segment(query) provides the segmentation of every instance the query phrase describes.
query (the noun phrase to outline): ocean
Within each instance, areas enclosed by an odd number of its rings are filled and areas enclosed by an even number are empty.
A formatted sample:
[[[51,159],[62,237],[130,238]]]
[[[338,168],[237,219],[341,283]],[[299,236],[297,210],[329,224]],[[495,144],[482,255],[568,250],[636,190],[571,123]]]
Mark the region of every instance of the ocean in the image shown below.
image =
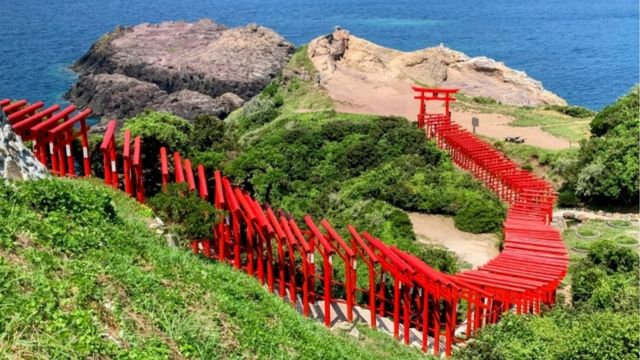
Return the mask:
[[[325,1],[279,0],[182,0],[178,1],[160,0],[0,0],[0,97],[25,98],[32,101],[43,100],[48,103],[64,103],[62,96],[74,82],[75,76],[69,69],[70,64],[84,54],[99,37],[117,26],[168,20],[194,20],[206,17],[229,26],[238,26],[253,22],[272,28],[297,45],[306,43],[315,37],[331,32],[334,26],[339,25],[356,35],[385,46],[407,51],[442,44],[472,56],[487,56],[504,62],[510,67],[524,71],[570,103],[597,110],[612,102],[639,82],[639,14],[638,0],[453,0],[449,1],[409,0],[379,1],[333,0]]]

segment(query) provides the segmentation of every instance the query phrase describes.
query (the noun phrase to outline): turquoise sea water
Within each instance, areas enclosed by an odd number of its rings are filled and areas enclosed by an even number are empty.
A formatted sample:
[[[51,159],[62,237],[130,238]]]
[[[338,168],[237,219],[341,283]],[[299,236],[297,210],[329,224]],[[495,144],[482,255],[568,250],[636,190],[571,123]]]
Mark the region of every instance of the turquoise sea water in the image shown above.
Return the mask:
[[[333,0],[325,1],[279,0],[182,0],[178,1],[158,0],[24,0],[18,1],[0,0],[0,97],[41,99],[50,103],[62,102],[61,97],[74,81],[74,75],[67,67],[85,52],[96,39],[116,26],[167,20],[192,20],[208,17],[226,25],[233,26],[254,22],[271,27],[296,44],[303,44],[339,25],[357,35],[386,46],[404,50],[412,50],[442,44],[474,56],[484,55],[504,62],[509,66],[523,71],[543,82],[544,86],[572,103],[598,109],[614,100],[639,81],[638,0],[494,0],[488,1],[474,0],[429,1],[409,0],[379,1]]]

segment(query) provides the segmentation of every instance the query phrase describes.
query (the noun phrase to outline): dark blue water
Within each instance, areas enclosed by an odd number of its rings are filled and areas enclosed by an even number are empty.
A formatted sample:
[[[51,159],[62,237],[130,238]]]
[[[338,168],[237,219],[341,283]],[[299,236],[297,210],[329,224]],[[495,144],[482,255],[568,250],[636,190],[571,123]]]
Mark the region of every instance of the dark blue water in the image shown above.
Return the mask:
[[[61,96],[75,80],[68,66],[85,52],[96,39],[119,24],[128,25],[166,20],[193,20],[205,17],[233,26],[254,22],[271,27],[296,44],[302,44],[319,35],[330,32],[335,24],[350,29],[352,33],[383,45],[404,50],[413,50],[442,43],[472,56],[485,55],[505,62],[508,66],[522,70],[542,82],[544,86],[572,103],[598,109],[614,100],[639,81],[638,0],[469,0],[433,1],[421,0],[367,1],[343,0],[318,1],[272,0],[47,0],[0,0],[0,97],[40,99],[50,102],[61,102]]]

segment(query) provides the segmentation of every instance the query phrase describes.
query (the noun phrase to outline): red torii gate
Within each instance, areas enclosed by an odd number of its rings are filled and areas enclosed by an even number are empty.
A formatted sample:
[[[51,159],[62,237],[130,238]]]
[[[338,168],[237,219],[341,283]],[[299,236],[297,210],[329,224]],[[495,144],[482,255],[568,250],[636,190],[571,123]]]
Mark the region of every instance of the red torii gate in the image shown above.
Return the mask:
[[[427,117],[434,118],[450,117],[450,103],[457,101],[452,95],[459,91],[459,89],[449,88],[451,89],[439,88],[427,88],[415,86],[412,86],[412,89],[419,94],[414,96],[414,99],[420,100],[419,112],[417,120],[419,128],[423,128],[425,124],[425,120]],[[427,114],[426,109],[426,105],[428,101],[444,101],[445,111],[443,114]]]
[[[49,167],[53,175],[66,176],[76,176],[75,169],[76,161],[71,150],[71,144],[75,139],[80,138],[83,151],[83,159],[78,161],[82,166],[84,176],[90,176],[90,166],[88,156],[88,143],[87,136],[89,128],[87,120],[91,113],[91,109],[86,109],[74,114],[76,110],[75,106],[71,105],[60,111],[60,106],[55,105],[43,110],[44,104],[41,100],[30,105],[26,100],[12,101],[5,99],[0,102],[0,107],[8,116],[8,120],[16,134],[26,141],[33,141],[33,149],[40,162]],[[80,124],[78,131],[73,128]]]

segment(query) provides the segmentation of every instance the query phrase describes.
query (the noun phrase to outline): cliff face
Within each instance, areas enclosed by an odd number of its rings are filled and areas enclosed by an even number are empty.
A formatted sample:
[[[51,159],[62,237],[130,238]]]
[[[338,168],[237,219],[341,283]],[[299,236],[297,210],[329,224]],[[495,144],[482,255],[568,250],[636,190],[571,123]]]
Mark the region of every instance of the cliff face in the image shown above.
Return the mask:
[[[73,67],[80,75],[79,80],[65,96],[72,102],[81,106],[90,106],[99,116],[122,118],[148,108],[170,111],[190,119],[201,113],[212,113],[223,117],[262,90],[287,62],[294,49],[293,45],[270,29],[256,25],[229,29],[210,20],[202,20],[194,23],[178,22],[165,22],[155,25],[143,24],[128,28],[120,27],[102,37]]]
[[[565,100],[544,89],[540,82],[528,77],[526,73],[508,68],[505,64],[485,57],[477,57],[471,58],[460,52],[441,46],[410,52],[404,52],[382,47],[373,43],[352,35],[344,30],[339,30],[330,35],[318,38],[310,42],[309,55],[321,74],[321,78],[327,83],[331,83],[332,77],[340,76],[340,71],[348,76],[369,79],[373,82],[390,82],[398,80],[410,83],[420,83],[435,87],[460,88],[461,92],[473,96],[484,96],[493,98],[505,104],[534,106],[548,104],[566,105]]]

